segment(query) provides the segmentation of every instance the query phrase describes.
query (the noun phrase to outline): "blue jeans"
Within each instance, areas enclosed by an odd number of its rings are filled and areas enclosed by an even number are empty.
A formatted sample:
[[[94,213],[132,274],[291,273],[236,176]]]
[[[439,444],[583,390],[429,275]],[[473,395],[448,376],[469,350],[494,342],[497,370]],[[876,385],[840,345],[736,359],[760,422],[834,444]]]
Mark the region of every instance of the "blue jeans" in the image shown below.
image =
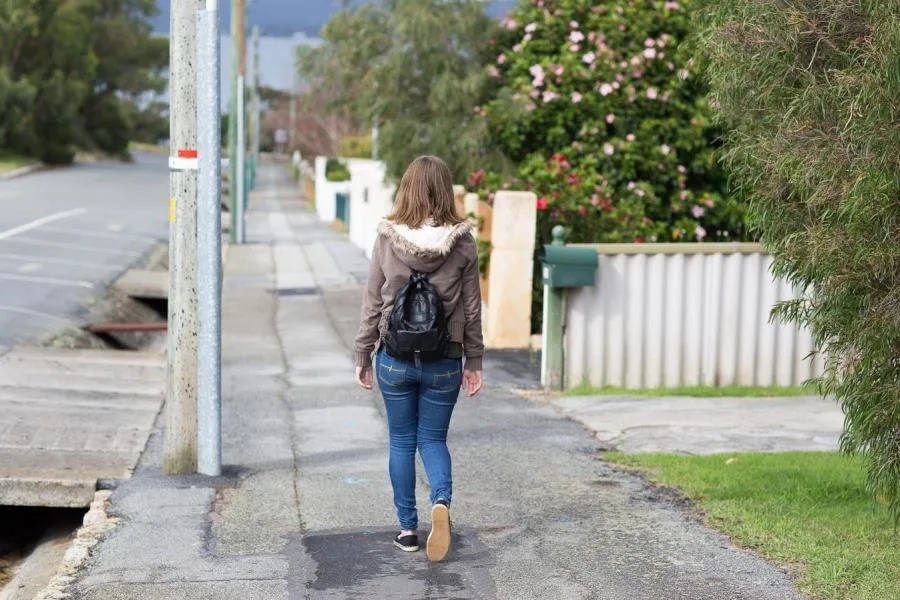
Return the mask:
[[[462,383],[462,363],[459,358],[425,362],[394,359],[383,351],[376,356],[375,372],[379,388],[385,402],[390,438],[389,470],[397,515],[402,529],[417,530],[415,452],[418,447],[431,488],[431,504],[442,498],[450,502],[452,493],[451,459],[446,442],[449,425]]]

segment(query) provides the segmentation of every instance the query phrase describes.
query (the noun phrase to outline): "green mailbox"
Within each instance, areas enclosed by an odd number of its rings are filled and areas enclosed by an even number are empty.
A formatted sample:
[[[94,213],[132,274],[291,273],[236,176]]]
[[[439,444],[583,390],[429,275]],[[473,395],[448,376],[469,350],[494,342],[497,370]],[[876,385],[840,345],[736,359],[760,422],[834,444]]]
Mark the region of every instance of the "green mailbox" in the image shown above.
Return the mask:
[[[572,247],[554,243],[550,245],[545,245],[540,257],[543,264],[543,284],[552,288],[564,288],[594,286],[598,263],[598,255],[595,249],[591,248]]]

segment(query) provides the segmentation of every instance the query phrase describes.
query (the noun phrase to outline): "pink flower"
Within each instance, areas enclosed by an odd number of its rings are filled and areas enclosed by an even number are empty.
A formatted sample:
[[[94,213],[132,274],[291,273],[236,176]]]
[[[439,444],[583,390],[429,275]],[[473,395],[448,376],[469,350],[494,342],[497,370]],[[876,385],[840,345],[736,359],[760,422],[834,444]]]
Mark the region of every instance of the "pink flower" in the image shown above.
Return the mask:
[[[644,197],[646,193],[644,189],[639,188],[635,190],[635,194],[639,197]]]
[[[481,106],[477,106],[473,109],[476,114],[480,114],[482,112],[482,108]]]
[[[647,98],[652,100],[657,98],[658,96],[658,91],[656,88],[652,87],[646,91],[646,96]]]
[[[618,73],[615,78],[616,80],[616,81],[620,82],[624,81],[624,75],[620,73]]]
[[[705,213],[705,211],[703,207],[696,205],[694,205],[691,210],[692,215],[697,219],[701,218]]]
[[[480,170],[474,172],[470,174],[470,182],[472,187],[477,187],[484,177],[485,173],[483,169],[478,169]]]
[[[532,39],[532,34],[530,33],[528,33],[523,36],[522,44],[526,43]]]
[[[679,193],[679,198],[683,201],[687,200],[690,196],[690,193],[687,191],[683,191]]]
[[[683,165],[678,165],[677,167],[677,171],[680,173],[684,174],[686,171],[686,167]]]
[[[564,66],[560,65],[551,65],[551,70],[555,75],[560,76],[564,73]]]
[[[522,51],[523,47],[521,43],[514,46],[513,47],[513,51],[516,53],[518,53]]]
[[[499,78],[500,76],[500,71],[495,66],[491,65],[488,69],[488,73],[490,77],[495,78]]]
[[[543,92],[543,102],[548,103],[559,98],[559,94],[549,90]]]
[[[578,213],[582,216],[586,216],[588,212],[587,208],[584,206],[579,206],[578,209]]]
[[[698,225],[695,230],[695,235],[698,241],[702,241],[706,236],[707,234],[706,230],[702,226]]]
[[[709,208],[713,208],[715,203],[714,202],[711,198],[705,201],[705,205]]]
[[[629,142],[634,142],[635,140],[636,139],[634,134],[632,133],[630,133],[626,135],[626,140]]]
[[[583,98],[582,94],[576,91],[572,93],[571,98],[572,103],[576,104],[581,102]]]
[[[529,69],[530,73],[535,77],[543,77],[544,75],[543,67],[539,64],[533,64]]]
[[[627,189],[632,190],[636,187],[636,185],[634,181],[630,181],[627,185]]]
[[[644,50],[643,54],[646,59],[651,60],[655,58],[656,56],[656,49],[654,48],[648,48]]]
[[[515,20],[511,19],[507,19],[505,22],[505,27],[506,25],[507,30],[511,31],[515,30],[518,26],[518,24]]]
[[[506,63],[507,59],[505,55],[504,54],[500,54],[497,58],[497,59],[496,63],[501,65]]]
[[[572,44],[569,49],[570,49],[571,52],[576,53],[580,51],[580,45],[576,44]]]
[[[634,66],[638,66],[641,64],[641,60],[639,56],[634,56],[630,61],[631,65]]]
[[[610,94],[614,91],[614,89],[611,85],[607,83],[603,83],[599,88],[599,92],[602,96],[606,96]]]
[[[540,91],[536,89],[534,89],[530,91],[529,94],[531,98],[536,98],[540,96]]]
[[[611,124],[615,121],[616,117],[614,114],[610,113],[611,114],[607,114],[605,119],[608,124]]]
[[[582,60],[584,63],[589,64],[593,63],[596,59],[596,54],[592,52],[589,52],[584,55],[583,54]]]
[[[573,186],[577,186],[581,184],[580,178],[577,174],[573,173],[569,173],[567,177],[567,181],[569,185]]]
[[[583,41],[585,37],[583,33],[577,30],[570,32],[569,39],[572,43],[577,44]]]
[[[648,48],[650,48],[654,47],[656,42],[653,38],[646,38],[644,42],[644,46]]]
[[[668,10],[678,10],[681,8],[678,2],[670,1],[665,3],[664,7]]]
[[[668,155],[671,151],[671,147],[665,144],[663,144],[659,147],[660,151],[663,155]]]
[[[569,26],[573,29],[577,29],[579,28],[579,24],[577,21],[571,20]]]
[[[626,27],[624,24],[620,24],[618,27],[619,31],[623,32],[626,31]]]
[[[613,145],[609,143],[605,143],[603,146],[603,153],[609,156],[613,155],[615,151],[615,149]]]
[[[545,210],[549,207],[549,203],[546,197],[540,197],[542,198],[538,198],[536,202],[536,206],[538,210]]]
[[[531,33],[535,32],[537,28],[537,24],[533,22],[528,24],[525,28],[525,32],[527,33]]]
[[[689,76],[689,73],[688,69],[680,69],[679,72],[679,76],[682,80],[686,80]]]

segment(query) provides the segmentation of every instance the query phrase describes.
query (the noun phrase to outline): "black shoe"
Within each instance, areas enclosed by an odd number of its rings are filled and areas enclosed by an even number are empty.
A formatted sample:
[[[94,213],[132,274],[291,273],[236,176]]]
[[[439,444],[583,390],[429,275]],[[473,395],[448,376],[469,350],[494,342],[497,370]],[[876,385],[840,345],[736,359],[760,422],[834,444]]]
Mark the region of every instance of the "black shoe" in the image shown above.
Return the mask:
[[[449,502],[444,499],[438,499],[432,508],[431,532],[427,540],[426,549],[426,554],[429,560],[435,562],[443,560],[449,552],[451,541],[451,527],[449,509]]]
[[[415,552],[419,550],[418,537],[416,534],[412,534],[402,535],[398,534],[394,539],[394,545],[401,550],[405,552]]]

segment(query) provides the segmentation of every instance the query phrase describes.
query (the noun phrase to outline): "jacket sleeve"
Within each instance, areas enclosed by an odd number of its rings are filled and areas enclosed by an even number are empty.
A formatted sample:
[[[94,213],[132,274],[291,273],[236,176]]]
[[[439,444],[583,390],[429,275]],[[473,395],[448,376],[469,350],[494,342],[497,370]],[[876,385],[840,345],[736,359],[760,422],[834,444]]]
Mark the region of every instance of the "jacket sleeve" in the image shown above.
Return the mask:
[[[465,319],[464,352],[466,359],[465,369],[469,370],[478,371],[482,370],[484,349],[482,327],[482,299],[480,287],[480,277],[478,261],[477,246],[473,238],[467,249],[468,259],[463,272],[461,301],[463,305]]]
[[[373,248],[368,279],[362,302],[360,326],[354,345],[355,365],[359,367],[366,367],[371,366],[371,357],[380,335],[379,328],[383,306],[382,289],[386,279],[381,262],[381,236],[377,237]]]

